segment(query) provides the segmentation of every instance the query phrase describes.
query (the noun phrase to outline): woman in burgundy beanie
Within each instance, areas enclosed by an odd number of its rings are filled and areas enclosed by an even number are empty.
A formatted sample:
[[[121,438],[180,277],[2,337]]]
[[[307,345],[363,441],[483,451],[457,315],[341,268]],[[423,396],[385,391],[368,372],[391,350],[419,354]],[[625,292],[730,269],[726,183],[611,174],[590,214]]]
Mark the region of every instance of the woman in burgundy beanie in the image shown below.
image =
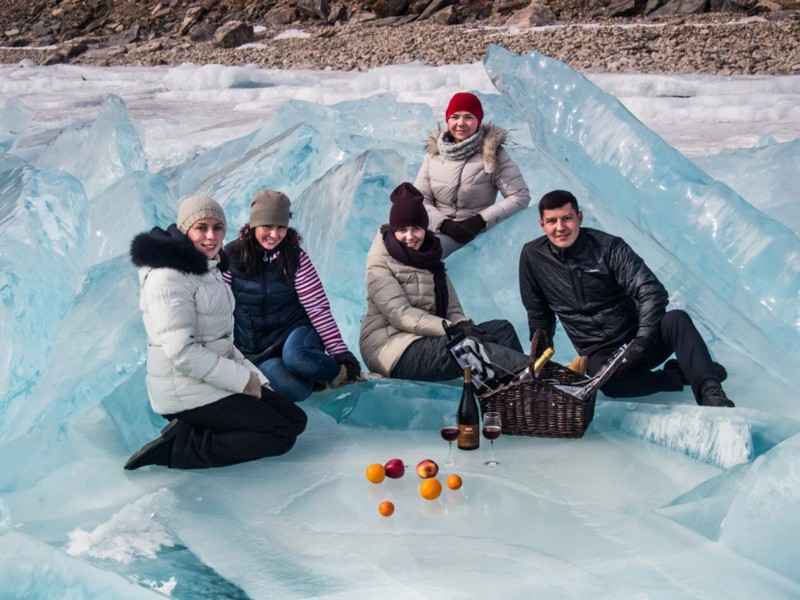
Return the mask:
[[[461,372],[446,346],[451,336],[461,333],[476,338],[483,344],[495,364],[503,366],[510,371],[520,370],[528,364],[513,326],[506,320],[495,320],[476,325],[464,315],[455,289],[446,273],[440,239],[428,229],[429,215],[425,208],[425,197],[412,184],[405,182],[395,188],[390,195],[389,223],[381,227],[367,255],[367,312],[361,322],[360,351],[365,364],[374,373],[401,379],[433,381],[459,378]]]
[[[483,123],[484,115],[482,104],[477,96],[468,92],[458,92],[451,98],[445,111],[446,125],[428,135],[424,160],[414,184],[424,197],[430,220],[430,229],[436,233],[442,243],[444,257],[471,241],[479,234],[527,207],[530,202],[530,193],[518,167],[503,147],[508,132],[496,126]],[[504,199],[496,203],[498,191]]]

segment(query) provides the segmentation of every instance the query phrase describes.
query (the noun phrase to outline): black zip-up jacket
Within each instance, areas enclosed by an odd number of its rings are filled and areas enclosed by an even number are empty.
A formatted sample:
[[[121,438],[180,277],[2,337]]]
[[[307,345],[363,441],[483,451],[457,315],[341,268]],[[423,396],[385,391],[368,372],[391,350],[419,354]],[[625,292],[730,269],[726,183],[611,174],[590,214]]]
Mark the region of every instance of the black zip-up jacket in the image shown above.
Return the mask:
[[[527,243],[522,249],[519,266],[520,294],[527,312],[530,335],[537,329],[544,329],[552,339],[558,317],[578,353],[589,356],[599,351],[615,349],[637,337],[644,337],[655,343],[658,339],[660,322],[666,311],[668,295],[664,287],[644,262],[623,239],[592,228],[581,228],[578,238],[572,246],[563,250],[555,247],[543,236]]]

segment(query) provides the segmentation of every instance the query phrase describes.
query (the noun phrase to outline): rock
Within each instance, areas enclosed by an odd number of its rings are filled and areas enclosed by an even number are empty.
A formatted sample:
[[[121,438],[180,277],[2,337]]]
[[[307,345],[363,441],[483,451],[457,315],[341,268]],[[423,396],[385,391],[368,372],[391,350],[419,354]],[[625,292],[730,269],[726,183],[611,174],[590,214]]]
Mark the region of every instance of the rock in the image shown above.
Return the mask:
[[[335,1],[330,6],[328,18],[326,20],[327,23],[334,23],[347,20],[347,6],[342,2]]]
[[[664,0],[647,0],[646,4],[643,10],[643,15],[649,15],[663,5]]]
[[[238,21],[229,21],[221,26],[214,34],[214,42],[217,47],[224,48],[234,48],[254,41],[254,29],[251,25]]]
[[[531,0],[495,0],[492,4],[492,12],[503,15],[525,8],[531,3]]]
[[[698,14],[705,11],[708,0],[668,0],[664,5],[651,13],[652,16],[661,16],[681,14]]]
[[[406,10],[409,4],[409,0],[366,0],[367,7],[379,18],[398,16],[402,15]]]
[[[212,24],[200,22],[194,25],[188,32],[188,38],[194,42],[203,42],[211,40],[214,36],[215,28]]]
[[[186,35],[195,24],[202,18],[205,13],[205,9],[200,6],[195,6],[188,9],[180,25],[178,32],[179,35]]]
[[[785,7],[778,1],[774,0],[758,0],[755,8],[757,12],[768,12],[779,11]],[[793,8],[799,8],[799,6],[794,6]]]
[[[57,52],[53,52],[45,57],[45,58],[41,63],[42,66],[48,66],[65,63],[67,60],[65,56]]]
[[[428,2],[423,2],[426,6],[420,11],[414,13],[419,15],[419,19],[423,20],[428,18],[435,13],[445,8],[450,4],[449,0],[435,0]],[[454,9],[451,12],[455,13],[455,7],[451,7]]]
[[[458,22],[459,16],[455,6],[450,5],[434,13],[429,19],[433,23],[440,25],[452,25]]]
[[[554,24],[556,21],[556,16],[547,4],[532,3],[528,6],[518,11],[514,14],[506,21],[506,25],[523,28],[535,27]]]
[[[640,9],[639,3],[635,0],[612,0],[605,10],[605,15],[608,17],[622,17],[631,16],[638,13]]]
[[[297,8],[302,14],[306,14],[310,17],[319,19],[323,21],[327,20],[330,13],[330,8],[327,0],[297,0]]]
[[[83,42],[78,42],[76,43],[70,43],[61,45],[56,51],[57,53],[63,55],[67,61],[68,60],[76,57],[84,53],[89,47]]]
[[[744,12],[746,9],[736,0],[708,0],[707,9],[711,12],[722,12],[731,13]]]
[[[267,25],[272,25],[274,26],[290,24],[298,20],[299,14],[296,8],[290,7],[277,7],[272,9],[265,15],[264,19]]]

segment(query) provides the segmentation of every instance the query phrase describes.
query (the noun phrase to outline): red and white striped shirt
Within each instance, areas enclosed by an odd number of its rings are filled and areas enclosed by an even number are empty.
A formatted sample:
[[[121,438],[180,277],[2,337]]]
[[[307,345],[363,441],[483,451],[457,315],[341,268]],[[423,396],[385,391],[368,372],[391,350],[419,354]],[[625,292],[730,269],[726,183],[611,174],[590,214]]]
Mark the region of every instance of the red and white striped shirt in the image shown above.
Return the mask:
[[[308,315],[311,322],[321,339],[327,353],[332,356],[348,351],[331,311],[329,302],[318,274],[307,253],[300,249],[300,263],[294,279],[295,288],[300,302]]]

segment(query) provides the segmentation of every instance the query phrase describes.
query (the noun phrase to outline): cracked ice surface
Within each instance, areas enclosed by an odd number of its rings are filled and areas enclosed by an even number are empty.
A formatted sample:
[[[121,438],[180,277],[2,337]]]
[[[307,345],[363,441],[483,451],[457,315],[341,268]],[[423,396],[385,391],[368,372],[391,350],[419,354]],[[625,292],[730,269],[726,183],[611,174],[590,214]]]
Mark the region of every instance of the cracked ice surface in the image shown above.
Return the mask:
[[[405,65],[359,74],[267,71],[216,66],[140,69],[2,67],[0,133],[0,339],[0,587],[13,597],[118,597],[337,598],[526,597],[668,598],[693,596],[794,598],[800,595],[800,562],[790,543],[798,534],[796,451],[800,412],[791,375],[800,359],[798,221],[796,174],[800,87],[797,78],[728,78],[580,75],[538,54],[518,57],[492,47],[483,64],[433,68]],[[316,394],[302,405],[310,417],[308,430],[289,455],[213,471],[121,470],[127,455],[155,435],[164,421],[149,412],[144,388],[143,339],[135,271],[126,257],[128,242],[142,229],[171,222],[180,198],[195,191],[213,193],[225,206],[232,233],[246,218],[249,196],[261,186],[280,187],[292,197],[296,223],[320,272],[345,339],[356,350],[366,249],[386,215],[388,192],[417,172],[425,133],[434,128],[450,95],[465,88],[479,91],[490,120],[511,130],[511,152],[537,198],[550,189],[569,187],[584,201],[588,223],[625,236],[668,286],[672,304],[689,310],[730,377],[725,386],[738,405],[733,411],[698,409],[688,391],[626,402],[598,398],[595,421],[581,440],[561,440],[504,436],[495,444],[501,467],[487,470],[488,448],[455,454],[465,487],[429,503],[419,496],[413,466],[425,457],[443,462],[446,446],[437,433],[440,415],[455,408],[458,384],[374,381]],[[453,255],[447,264],[469,316],[509,318],[524,338],[527,328],[516,285],[516,261],[521,244],[539,234],[533,207]],[[366,465],[398,456],[413,468],[402,478],[371,486],[363,476]],[[555,360],[570,361],[572,349],[559,332]],[[379,517],[376,505],[387,498],[397,505],[392,518]],[[720,115],[737,123],[736,137],[719,136],[730,128]],[[773,108],[764,122],[764,98]]]

